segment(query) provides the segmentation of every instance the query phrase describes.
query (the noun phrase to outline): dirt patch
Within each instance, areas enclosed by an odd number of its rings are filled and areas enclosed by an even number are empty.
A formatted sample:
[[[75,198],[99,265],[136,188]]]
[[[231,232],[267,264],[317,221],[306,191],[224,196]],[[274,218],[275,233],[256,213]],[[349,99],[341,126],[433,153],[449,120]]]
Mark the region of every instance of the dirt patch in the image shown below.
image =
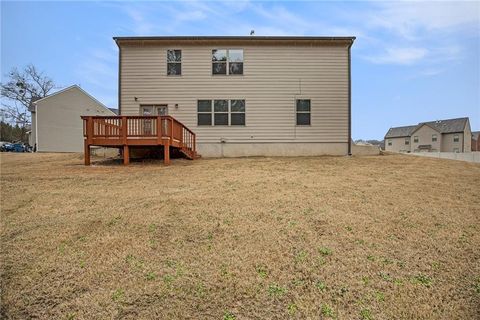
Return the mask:
[[[122,166],[113,161],[96,161],[92,167],[82,167],[82,156],[75,154],[1,154],[1,317],[7,319],[31,318],[52,319],[148,318],[281,319],[290,318],[387,319],[472,319],[480,317],[480,164],[395,155],[366,157],[265,158],[174,160],[168,168],[159,160]]]

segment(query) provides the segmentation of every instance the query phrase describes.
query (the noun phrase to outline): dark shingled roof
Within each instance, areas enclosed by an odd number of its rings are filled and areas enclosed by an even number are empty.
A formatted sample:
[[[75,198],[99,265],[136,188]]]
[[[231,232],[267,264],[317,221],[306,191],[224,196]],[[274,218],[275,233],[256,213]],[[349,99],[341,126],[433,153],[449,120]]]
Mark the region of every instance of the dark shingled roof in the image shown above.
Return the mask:
[[[463,118],[432,121],[418,124],[421,125],[425,124],[436,130],[441,133],[450,133],[463,132],[467,123],[468,119],[467,117]]]
[[[404,137],[409,137],[414,130],[418,127],[418,125],[415,125],[411,126],[407,126],[390,128],[385,137],[385,138]]]
[[[480,131],[474,131],[473,133],[472,131],[473,138],[476,140],[478,140],[480,136]]]
[[[118,109],[114,108],[107,108],[114,113],[114,114],[119,115]]]
[[[424,125],[426,125],[443,134],[446,133],[450,133],[463,132],[468,120],[468,116],[464,118],[460,118],[441,120],[426,122],[419,123],[418,125],[399,127],[390,128],[385,137],[385,138],[408,137],[419,128]]]

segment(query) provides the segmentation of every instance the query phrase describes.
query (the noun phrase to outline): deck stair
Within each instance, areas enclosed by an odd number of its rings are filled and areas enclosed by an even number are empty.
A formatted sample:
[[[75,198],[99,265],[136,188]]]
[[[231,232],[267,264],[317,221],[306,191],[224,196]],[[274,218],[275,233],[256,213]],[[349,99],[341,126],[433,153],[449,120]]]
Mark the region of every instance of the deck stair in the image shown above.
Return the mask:
[[[170,148],[176,148],[189,159],[193,160],[200,157],[196,151],[196,134],[183,124],[171,116],[82,116],[83,123],[85,166],[90,164],[90,146],[115,147],[122,149],[124,164],[129,164],[130,147],[137,147],[141,146],[152,147],[156,147],[163,146],[164,152],[164,164],[170,164]]]

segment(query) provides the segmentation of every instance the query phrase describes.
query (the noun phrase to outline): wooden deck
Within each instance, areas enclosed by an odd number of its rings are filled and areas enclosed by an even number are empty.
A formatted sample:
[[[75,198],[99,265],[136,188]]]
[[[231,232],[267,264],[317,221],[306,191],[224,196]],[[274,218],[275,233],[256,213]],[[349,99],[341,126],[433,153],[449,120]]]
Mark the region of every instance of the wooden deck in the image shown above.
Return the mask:
[[[123,156],[124,164],[129,164],[130,146],[145,146],[156,147],[163,146],[164,152],[164,163],[168,165],[170,162],[170,148],[176,148],[181,152],[189,159],[194,159],[198,156],[196,152],[196,137],[194,133],[179,121],[170,116],[82,116],[83,121],[85,166],[90,164],[90,146],[117,147],[123,150]]]

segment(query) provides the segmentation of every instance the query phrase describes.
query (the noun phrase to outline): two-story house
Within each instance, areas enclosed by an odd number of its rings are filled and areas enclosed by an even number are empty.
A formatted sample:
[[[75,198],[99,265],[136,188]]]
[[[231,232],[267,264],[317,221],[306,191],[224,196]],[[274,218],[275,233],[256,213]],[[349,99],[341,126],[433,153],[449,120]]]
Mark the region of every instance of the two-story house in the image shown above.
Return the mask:
[[[395,152],[471,152],[471,133],[469,117],[463,118],[441,120],[419,123],[418,125],[390,128],[385,137],[385,150]]]
[[[119,111],[122,116],[143,115],[170,115],[195,132],[198,151],[203,157],[274,155],[284,156],[307,155],[346,155],[351,153],[351,102],[350,49],[356,37],[210,36],[166,36],[162,37],[114,37],[119,49]]]

